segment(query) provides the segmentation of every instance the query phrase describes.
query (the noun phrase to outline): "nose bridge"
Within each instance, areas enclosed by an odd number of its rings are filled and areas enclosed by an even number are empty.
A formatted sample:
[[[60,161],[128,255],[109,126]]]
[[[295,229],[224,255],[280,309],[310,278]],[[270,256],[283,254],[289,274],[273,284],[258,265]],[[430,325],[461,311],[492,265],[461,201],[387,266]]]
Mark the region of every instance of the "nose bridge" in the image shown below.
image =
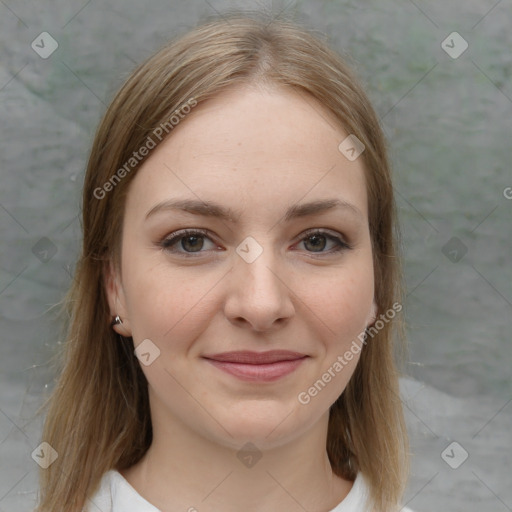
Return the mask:
[[[243,318],[256,329],[269,329],[276,320],[291,316],[293,309],[289,290],[282,275],[283,266],[279,260],[279,254],[272,248],[269,235],[261,245],[254,237],[248,237],[242,241],[236,249],[237,255],[234,265],[232,277],[233,283],[226,307],[226,314],[233,319]]]
[[[247,285],[248,288],[252,291],[252,295],[265,294],[274,294],[279,293],[281,287],[279,283],[279,266],[278,256],[271,245],[271,236],[266,236],[264,241],[260,244],[254,237],[249,236],[240,243],[236,250],[239,257],[235,264],[235,269],[241,273],[242,279]],[[260,236],[260,240],[264,237]]]

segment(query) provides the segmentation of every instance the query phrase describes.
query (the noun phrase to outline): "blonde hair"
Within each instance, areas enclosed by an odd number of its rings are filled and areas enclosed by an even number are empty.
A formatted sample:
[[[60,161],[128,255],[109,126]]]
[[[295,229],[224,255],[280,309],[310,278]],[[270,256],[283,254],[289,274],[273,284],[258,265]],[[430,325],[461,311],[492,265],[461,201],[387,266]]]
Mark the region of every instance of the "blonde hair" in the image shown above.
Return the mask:
[[[330,111],[345,132],[356,135],[364,144],[363,158],[368,195],[369,221],[374,261],[375,295],[379,314],[389,311],[395,302],[401,303],[401,283],[397,256],[394,199],[385,141],[375,113],[363,90],[341,58],[316,36],[292,22],[282,19],[269,20],[257,15],[234,14],[208,21],[165,46],[135,70],[114,98],[99,126],[92,146],[83,191],[83,246],[67,301],[69,320],[61,373],[50,399],[42,438],[60,454],[49,468],[41,470],[39,512],[79,512],[97,489],[103,473],[111,469],[123,470],[138,462],[151,444],[152,434],[147,384],[129,339],[123,344],[111,327],[104,282],[105,264],[118,264],[125,200],[129,185],[137,170],[137,165],[98,200],[98,192],[150,137],[154,130],[192,99],[200,104],[233,85],[265,82],[292,88],[315,99]],[[345,390],[331,407],[326,450],[334,473],[352,481],[360,470],[369,482],[371,503],[379,512],[395,510],[402,497],[408,471],[408,444],[399,392],[393,339],[401,340],[400,320],[386,323],[364,347],[357,367]]]

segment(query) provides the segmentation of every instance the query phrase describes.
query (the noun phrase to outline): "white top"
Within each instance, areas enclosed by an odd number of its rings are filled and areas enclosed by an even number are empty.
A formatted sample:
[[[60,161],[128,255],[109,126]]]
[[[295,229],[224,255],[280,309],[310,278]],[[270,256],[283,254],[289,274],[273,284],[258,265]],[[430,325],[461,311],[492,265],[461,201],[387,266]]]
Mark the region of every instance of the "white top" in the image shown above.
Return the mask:
[[[114,470],[109,470],[102,478],[99,490],[88,502],[85,512],[162,512],[147,501],[141,496],[137,492],[119,472]],[[363,512],[367,511],[365,503],[368,492],[368,486],[362,474],[359,472],[348,495],[333,509],[329,512]],[[409,508],[402,508],[400,512],[412,512]]]

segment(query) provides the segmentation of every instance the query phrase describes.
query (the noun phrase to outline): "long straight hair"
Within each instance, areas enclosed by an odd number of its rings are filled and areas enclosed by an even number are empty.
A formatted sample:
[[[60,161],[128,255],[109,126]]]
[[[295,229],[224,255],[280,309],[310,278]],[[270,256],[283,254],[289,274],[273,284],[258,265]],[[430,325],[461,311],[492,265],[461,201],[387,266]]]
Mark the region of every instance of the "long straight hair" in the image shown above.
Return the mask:
[[[95,492],[104,473],[111,469],[123,470],[138,462],[153,442],[147,383],[129,339],[123,344],[111,327],[104,282],[106,264],[118,265],[125,201],[128,188],[140,165],[125,166],[150,137],[157,146],[156,128],[163,126],[172,137],[170,119],[191,102],[201,103],[238,84],[265,83],[288,87],[318,101],[330,111],[341,129],[356,136],[364,145],[363,159],[367,191],[378,316],[401,302],[402,288],[397,253],[396,213],[385,140],[376,115],[364,91],[341,57],[318,36],[286,19],[267,19],[259,14],[233,14],[211,19],[162,48],[134,71],[116,95],[100,123],[91,149],[83,190],[83,246],[67,301],[67,332],[58,380],[50,398],[42,437],[60,454],[50,467],[41,470],[39,512],[80,512]],[[408,471],[408,445],[398,384],[395,341],[404,339],[400,319],[387,322],[364,346],[357,367],[344,392],[331,407],[326,449],[334,474],[352,481],[361,470],[370,486],[371,506],[380,512],[396,510],[402,498]],[[114,173],[123,179],[112,181]]]

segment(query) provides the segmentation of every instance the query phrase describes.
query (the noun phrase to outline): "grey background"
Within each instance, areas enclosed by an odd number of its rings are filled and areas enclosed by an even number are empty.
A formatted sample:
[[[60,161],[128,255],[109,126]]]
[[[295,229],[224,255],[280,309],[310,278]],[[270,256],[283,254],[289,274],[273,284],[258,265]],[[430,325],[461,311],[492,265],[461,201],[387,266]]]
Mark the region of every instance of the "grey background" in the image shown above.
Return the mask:
[[[37,467],[30,455],[40,442],[41,417],[33,416],[53,384],[54,374],[49,361],[58,346],[60,334],[55,312],[71,280],[80,239],[79,198],[88,151],[100,116],[129,72],[175,34],[184,32],[206,16],[233,7],[290,12],[330,38],[331,44],[348,55],[375,106],[389,140],[402,228],[407,294],[406,313],[411,359],[402,386],[413,455],[413,467],[406,500],[417,512],[512,510],[512,396],[511,361],[512,267],[511,263],[512,201],[505,196],[512,185],[512,6],[510,1],[462,0],[447,2],[400,0],[260,2],[131,0],[41,0],[37,2],[0,0],[0,176],[0,218],[1,240],[0,279],[0,512],[31,510],[37,496]],[[43,30],[49,32],[60,46],[45,60],[30,47]],[[467,41],[469,48],[455,60],[440,45],[455,30]],[[447,464],[458,465],[466,451],[470,457],[455,470]],[[441,453],[454,441],[459,444],[449,448],[443,460]]]

